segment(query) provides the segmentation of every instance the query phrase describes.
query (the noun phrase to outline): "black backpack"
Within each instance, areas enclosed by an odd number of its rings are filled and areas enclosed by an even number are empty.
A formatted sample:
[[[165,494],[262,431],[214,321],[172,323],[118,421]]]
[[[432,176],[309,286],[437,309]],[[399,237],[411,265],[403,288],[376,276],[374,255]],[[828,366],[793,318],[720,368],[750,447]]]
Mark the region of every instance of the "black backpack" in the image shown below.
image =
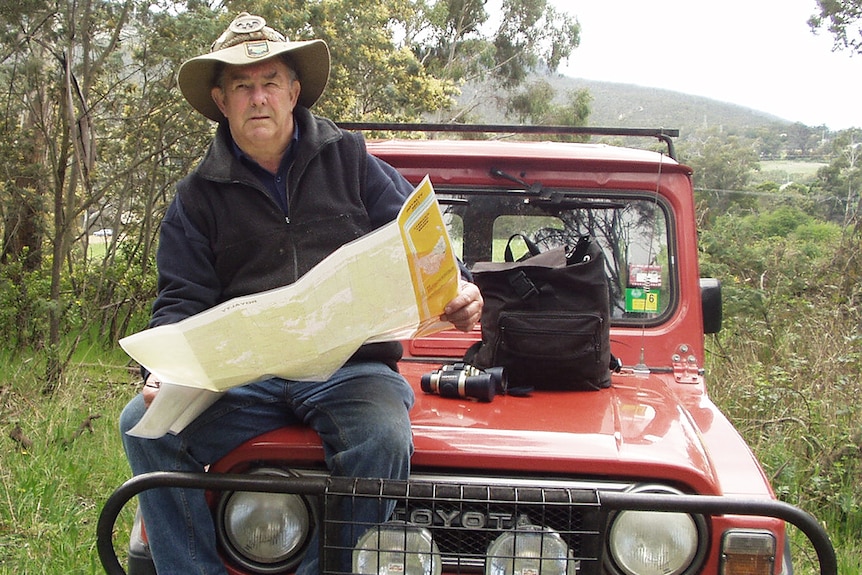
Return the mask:
[[[577,246],[568,255],[563,247],[540,253],[536,245],[517,234],[510,238],[506,250],[506,263],[477,262],[472,269],[473,279],[485,299],[481,320],[482,340],[467,351],[465,362],[480,368],[505,367],[509,389],[599,390],[610,386],[612,363],[609,334],[610,320],[609,288],[603,252],[598,244],[588,236],[581,237]],[[510,243],[519,236],[527,242],[531,256],[520,261],[512,261]]]

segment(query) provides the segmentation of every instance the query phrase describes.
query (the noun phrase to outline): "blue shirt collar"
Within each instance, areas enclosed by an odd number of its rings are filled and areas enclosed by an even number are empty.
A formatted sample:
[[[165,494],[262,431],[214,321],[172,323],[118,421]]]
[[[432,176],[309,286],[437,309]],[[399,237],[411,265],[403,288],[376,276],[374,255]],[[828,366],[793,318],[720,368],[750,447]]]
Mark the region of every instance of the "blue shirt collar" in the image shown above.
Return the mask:
[[[287,217],[289,210],[287,196],[287,172],[295,157],[297,145],[300,135],[299,125],[295,122],[292,140],[281,160],[278,171],[274,174],[265,169],[249,156],[238,146],[227,129],[232,151],[237,159],[251,171],[265,188],[280,207]]]
[[[294,120],[294,129],[291,142],[282,158],[279,168],[278,173],[284,173],[292,162],[295,151],[296,145],[300,138],[300,129],[298,123]],[[259,169],[266,171],[254,160],[243,151],[237,144],[233,138],[229,129],[227,132],[230,142],[231,148],[236,158],[240,160],[248,166],[254,166]]]

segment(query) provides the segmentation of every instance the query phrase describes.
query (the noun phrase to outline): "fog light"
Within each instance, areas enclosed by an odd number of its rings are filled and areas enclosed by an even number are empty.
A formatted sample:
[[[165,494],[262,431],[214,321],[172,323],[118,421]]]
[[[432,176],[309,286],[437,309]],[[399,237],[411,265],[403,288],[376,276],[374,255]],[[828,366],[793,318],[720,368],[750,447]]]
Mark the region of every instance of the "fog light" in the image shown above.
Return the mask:
[[[369,529],[361,536],[353,551],[353,572],[368,575],[440,575],[442,567],[439,551],[428,530],[408,523],[392,521]]]
[[[773,572],[776,550],[776,541],[774,536],[771,532],[759,530],[734,530],[725,533],[722,542],[721,575],[767,575]]]
[[[580,563],[573,559],[570,551],[564,540],[555,531],[537,526],[526,525],[502,534],[493,541],[487,551],[485,575],[576,575]]]

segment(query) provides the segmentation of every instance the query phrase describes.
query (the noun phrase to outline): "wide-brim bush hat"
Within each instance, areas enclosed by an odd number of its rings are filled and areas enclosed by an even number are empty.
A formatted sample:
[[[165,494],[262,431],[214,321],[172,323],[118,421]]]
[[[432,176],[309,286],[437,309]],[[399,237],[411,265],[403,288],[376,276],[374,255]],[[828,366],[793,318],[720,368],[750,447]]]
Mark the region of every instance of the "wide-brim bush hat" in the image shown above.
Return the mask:
[[[236,17],[226,30],[212,45],[209,53],[192,58],[182,64],[178,73],[178,85],[185,99],[198,111],[210,120],[221,121],[224,117],[211,97],[211,90],[214,85],[217,68],[220,64],[239,65],[255,64],[274,57],[287,55],[301,83],[301,89],[298,104],[308,108],[312,107],[322,94],[329,78],[330,66],[330,56],[327,44],[322,40],[290,41],[281,33],[268,26],[262,17],[245,13]]]

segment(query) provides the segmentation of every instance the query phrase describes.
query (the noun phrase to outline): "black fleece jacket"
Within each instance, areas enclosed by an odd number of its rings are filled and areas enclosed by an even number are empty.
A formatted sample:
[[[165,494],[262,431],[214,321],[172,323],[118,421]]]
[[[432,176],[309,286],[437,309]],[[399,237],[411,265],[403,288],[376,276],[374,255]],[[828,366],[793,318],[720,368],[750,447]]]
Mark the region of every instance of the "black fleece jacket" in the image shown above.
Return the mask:
[[[362,136],[341,130],[330,121],[313,115],[305,108],[297,107],[294,112],[300,135],[293,162],[287,173],[287,217],[263,184],[237,159],[226,123],[221,124],[205,156],[196,169],[178,184],[176,196],[170,205],[161,226],[157,262],[159,273],[157,298],[154,303],[150,326],[174,323],[230,299],[290,284],[340,246],[393,220],[413,187],[393,168],[367,153]],[[393,365],[401,355],[400,345],[394,342],[363,347],[355,357],[380,360]]]

